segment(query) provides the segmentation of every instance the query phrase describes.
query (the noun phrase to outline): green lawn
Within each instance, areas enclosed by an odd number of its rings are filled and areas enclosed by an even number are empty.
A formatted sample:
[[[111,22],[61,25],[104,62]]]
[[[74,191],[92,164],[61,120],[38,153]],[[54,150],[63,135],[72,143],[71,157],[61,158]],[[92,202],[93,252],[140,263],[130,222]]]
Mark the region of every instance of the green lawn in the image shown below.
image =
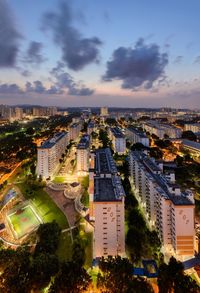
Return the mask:
[[[67,261],[71,260],[72,252],[72,245],[70,231],[66,231],[68,232],[61,233],[57,254],[60,261]]]
[[[58,223],[61,228],[61,229],[65,229],[69,227],[69,225],[67,219],[63,213],[57,206],[45,191],[41,188],[31,188],[28,184],[24,183],[20,183],[16,185],[20,188],[20,189],[23,195],[26,199],[31,199],[33,204],[36,208],[37,211],[42,219],[44,223],[51,222],[54,220]]]
[[[66,179],[66,177],[64,176],[56,176],[53,181],[55,183],[64,183]]]
[[[86,237],[87,238],[85,250],[85,254],[86,258],[85,262],[85,266],[87,269],[91,267],[92,262],[93,258],[93,234],[92,232],[90,233],[85,233],[84,237]]]
[[[11,224],[14,234],[14,236],[18,239],[34,230],[35,228],[39,226],[41,222],[40,221],[36,214],[36,213],[30,205],[28,205],[18,210],[9,215],[8,214],[8,219]]]

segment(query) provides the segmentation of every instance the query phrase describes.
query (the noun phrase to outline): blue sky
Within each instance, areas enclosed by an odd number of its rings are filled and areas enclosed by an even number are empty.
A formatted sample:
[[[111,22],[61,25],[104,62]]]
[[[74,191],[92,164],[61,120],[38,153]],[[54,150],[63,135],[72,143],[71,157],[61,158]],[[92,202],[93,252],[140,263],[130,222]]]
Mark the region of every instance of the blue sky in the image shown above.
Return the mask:
[[[199,0],[171,0],[165,1],[151,0],[128,0],[124,1],[116,0],[99,1],[89,0],[80,0],[66,1],[52,0],[44,1],[36,0],[32,1],[22,0],[0,0],[0,19],[1,24],[0,37],[0,103],[13,104],[34,104],[68,106],[109,106],[152,107],[166,106],[195,108],[199,107],[200,95],[200,39],[199,34],[200,20],[199,16],[200,4]],[[52,72],[52,68],[58,68]]]

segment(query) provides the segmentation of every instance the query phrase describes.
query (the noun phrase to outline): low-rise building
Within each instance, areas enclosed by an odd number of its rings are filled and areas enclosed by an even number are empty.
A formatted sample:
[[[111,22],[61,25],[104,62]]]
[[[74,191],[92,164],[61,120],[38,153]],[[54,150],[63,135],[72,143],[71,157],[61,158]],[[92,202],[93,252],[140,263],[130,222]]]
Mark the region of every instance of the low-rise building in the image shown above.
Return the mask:
[[[54,137],[44,142],[41,146],[37,148],[37,166],[36,171],[38,176],[40,176],[44,179],[46,179],[50,178],[54,175],[57,170],[59,166],[59,159],[61,159],[63,153],[65,153],[65,150],[68,143],[68,133],[66,132],[60,132],[56,134],[55,133]]]
[[[151,226],[157,230],[165,252],[169,254],[174,255],[180,259],[188,258],[194,255],[195,240],[194,219],[194,202],[192,190],[181,191],[179,186],[174,183],[174,176],[164,175],[162,168],[162,164],[157,163],[142,152],[135,151],[130,153],[130,174],[131,182],[135,190],[135,192],[145,211],[145,214]]]

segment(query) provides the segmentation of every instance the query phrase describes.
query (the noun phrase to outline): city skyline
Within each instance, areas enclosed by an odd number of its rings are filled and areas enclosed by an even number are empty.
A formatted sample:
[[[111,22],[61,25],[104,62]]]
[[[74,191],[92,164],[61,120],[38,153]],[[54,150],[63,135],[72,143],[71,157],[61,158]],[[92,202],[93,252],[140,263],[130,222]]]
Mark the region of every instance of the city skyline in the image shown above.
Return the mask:
[[[196,0],[184,3],[180,1],[164,3],[156,1],[150,4],[145,1],[127,1],[126,5],[119,1],[103,1],[95,3],[89,0],[63,1],[55,1],[27,3],[27,1],[10,1],[0,0],[0,16],[1,20],[0,41],[0,103],[9,105],[16,104],[36,104],[44,106],[49,106],[53,105],[67,107],[76,106],[141,107],[161,107],[198,108],[200,89],[199,85],[200,43],[198,36],[198,13],[200,5]]]

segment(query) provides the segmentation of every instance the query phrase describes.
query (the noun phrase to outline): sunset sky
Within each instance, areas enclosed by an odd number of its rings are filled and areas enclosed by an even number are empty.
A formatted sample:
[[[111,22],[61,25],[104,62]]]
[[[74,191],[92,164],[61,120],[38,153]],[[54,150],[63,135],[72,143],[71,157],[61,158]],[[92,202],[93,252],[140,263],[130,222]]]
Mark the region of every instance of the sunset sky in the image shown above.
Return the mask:
[[[170,0],[166,1],[154,0],[125,0],[73,0],[69,1],[49,0],[36,0],[32,1],[24,0],[0,0],[0,104],[32,104],[66,106],[104,106],[131,107],[156,107],[163,106],[193,108],[200,108],[200,16],[200,0]]]

